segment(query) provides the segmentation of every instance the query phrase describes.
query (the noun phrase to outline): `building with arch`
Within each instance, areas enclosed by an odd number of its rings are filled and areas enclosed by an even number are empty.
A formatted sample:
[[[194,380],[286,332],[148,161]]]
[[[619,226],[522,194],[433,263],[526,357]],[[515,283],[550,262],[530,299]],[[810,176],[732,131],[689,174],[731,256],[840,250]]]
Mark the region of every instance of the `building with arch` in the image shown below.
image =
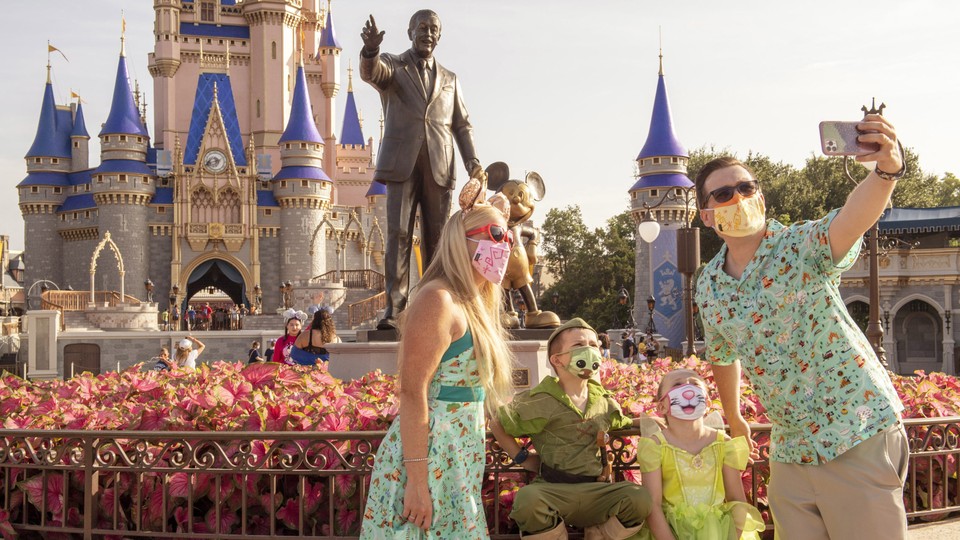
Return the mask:
[[[147,107],[137,85],[129,79],[122,37],[110,111],[98,134],[101,146],[99,165],[90,166],[88,133],[81,103],[56,104],[48,70],[35,140],[26,153],[27,175],[17,186],[25,227],[25,285],[46,278],[65,288],[88,289],[90,277],[84,264],[107,230],[124,257],[127,294],[145,298],[144,282],[152,281],[162,310],[173,290],[179,291],[177,302],[184,302],[201,289],[220,289],[236,303],[254,303],[254,289],[260,287],[263,309],[271,311],[281,304],[280,284],[307,285],[331,270],[382,270],[385,189],[373,182],[373,138],[364,138],[349,71],[345,111],[338,136],[335,130],[341,75],[340,52],[329,3],[322,0],[161,0],[155,1],[155,48],[146,61],[154,83],[153,135],[148,128]],[[116,289],[117,268],[104,267],[96,273],[96,289]]]
[[[881,323],[884,331],[883,344],[890,369],[900,374],[909,374],[918,369],[958,374],[955,320],[960,280],[960,207],[923,209],[895,208],[886,210],[880,220],[879,282]],[[842,275],[840,292],[848,309],[860,328],[866,329],[869,307],[869,264],[865,247],[859,259],[852,268]]]

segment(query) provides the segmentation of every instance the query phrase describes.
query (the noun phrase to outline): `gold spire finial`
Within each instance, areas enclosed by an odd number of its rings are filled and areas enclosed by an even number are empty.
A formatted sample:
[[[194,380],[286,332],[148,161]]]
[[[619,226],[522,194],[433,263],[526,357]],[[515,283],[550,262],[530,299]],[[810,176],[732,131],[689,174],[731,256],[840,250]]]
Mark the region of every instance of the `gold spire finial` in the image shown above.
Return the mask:
[[[662,28],[658,26],[659,36],[659,75],[663,77],[663,65],[662,42]]]
[[[348,92],[353,92],[352,81],[352,75],[353,71],[352,64],[352,59],[348,59]]]
[[[301,19],[299,27],[299,65],[303,66],[304,45],[305,41],[304,30],[303,24],[304,26],[305,19]]]
[[[225,61],[225,70],[227,74],[229,74],[230,64],[230,44],[229,39],[226,44]]]
[[[126,56],[125,51],[125,36],[126,24],[125,19],[124,12],[125,11],[121,10],[121,51],[120,55],[124,57]]]

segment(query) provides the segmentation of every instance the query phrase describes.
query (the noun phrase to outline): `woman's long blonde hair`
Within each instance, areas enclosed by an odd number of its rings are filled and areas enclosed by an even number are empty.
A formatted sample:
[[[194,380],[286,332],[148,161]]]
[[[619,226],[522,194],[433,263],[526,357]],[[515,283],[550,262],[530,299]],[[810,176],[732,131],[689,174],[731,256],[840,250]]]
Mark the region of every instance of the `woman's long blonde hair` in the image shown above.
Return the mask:
[[[512,370],[514,363],[514,356],[507,344],[507,334],[501,323],[501,315],[503,311],[503,294],[501,286],[485,280],[478,288],[474,276],[474,271],[466,244],[466,231],[474,229],[495,221],[500,211],[489,205],[479,203],[469,213],[456,212],[444,227],[433,259],[421,279],[418,288],[433,281],[440,281],[452,295],[455,302],[463,308],[473,340],[474,354],[477,362],[480,380],[486,394],[485,405],[488,413],[492,414],[513,396]],[[401,332],[407,321],[402,312],[399,320]]]

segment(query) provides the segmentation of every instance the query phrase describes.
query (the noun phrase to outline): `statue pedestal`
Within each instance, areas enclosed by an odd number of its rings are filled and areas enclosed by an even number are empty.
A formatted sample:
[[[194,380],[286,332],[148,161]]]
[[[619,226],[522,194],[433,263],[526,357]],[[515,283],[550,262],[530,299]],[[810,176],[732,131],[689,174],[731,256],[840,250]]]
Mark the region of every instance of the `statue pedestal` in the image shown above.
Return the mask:
[[[333,343],[325,346],[330,352],[329,373],[335,377],[345,380],[356,379],[371,371],[378,369],[385,373],[398,374],[398,359],[397,355],[399,344],[396,340],[382,341],[373,339],[359,340],[362,331],[358,331],[358,343]],[[554,374],[547,359],[546,342],[538,340],[509,341],[510,347],[516,358],[514,369],[514,381],[518,391],[533,387],[545,377]],[[366,331],[368,339],[372,333],[394,334],[394,331]]]

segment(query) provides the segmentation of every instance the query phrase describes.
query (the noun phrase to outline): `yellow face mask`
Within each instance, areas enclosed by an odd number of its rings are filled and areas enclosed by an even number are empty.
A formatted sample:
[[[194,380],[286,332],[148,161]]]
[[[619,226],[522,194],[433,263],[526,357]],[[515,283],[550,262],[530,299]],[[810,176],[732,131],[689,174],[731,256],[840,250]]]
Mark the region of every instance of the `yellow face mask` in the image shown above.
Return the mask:
[[[717,232],[729,237],[743,237],[752,235],[763,229],[766,225],[765,204],[762,196],[758,194],[744,199],[739,194],[723,205],[704,210],[714,212],[714,228]]]

